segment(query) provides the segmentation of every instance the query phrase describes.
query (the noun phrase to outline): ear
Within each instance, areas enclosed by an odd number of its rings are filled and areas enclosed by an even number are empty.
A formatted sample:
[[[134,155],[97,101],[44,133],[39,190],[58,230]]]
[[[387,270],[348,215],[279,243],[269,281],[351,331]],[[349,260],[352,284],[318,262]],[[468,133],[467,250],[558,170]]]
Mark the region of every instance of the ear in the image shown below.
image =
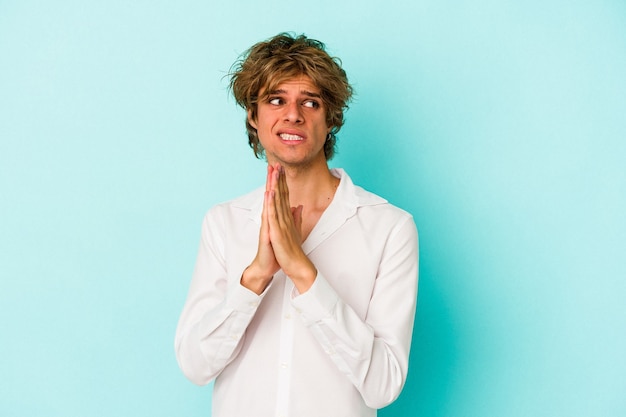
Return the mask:
[[[258,129],[257,126],[256,121],[253,119],[252,114],[252,110],[248,109],[247,112],[247,119],[249,123],[254,129]]]

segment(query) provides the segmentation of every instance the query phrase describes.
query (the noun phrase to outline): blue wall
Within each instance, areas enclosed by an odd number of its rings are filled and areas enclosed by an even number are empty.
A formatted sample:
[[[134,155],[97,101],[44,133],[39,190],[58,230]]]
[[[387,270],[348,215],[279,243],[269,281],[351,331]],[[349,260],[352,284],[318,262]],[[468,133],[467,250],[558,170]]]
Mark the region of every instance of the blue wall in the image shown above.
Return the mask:
[[[173,335],[192,271],[203,213],[212,205],[263,184],[263,163],[254,159],[244,136],[243,114],[228,97],[224,75],[239,53],[255,42],[285,30],[304,32],[327,43],[331,52],[341,57],[358,94],[347,117],[333,165],[346,168],[355,181],[413,213],[420,231],[421,271],[419,302],[408,383],[399,401],[379,413],[383,416],[626,416],[626,260],[626,7],[624,1],[377,1],[260,2],[70,1],[0,0],[0,416],[208,416],[210,387],[195,388],[179,373],[173,354]]]

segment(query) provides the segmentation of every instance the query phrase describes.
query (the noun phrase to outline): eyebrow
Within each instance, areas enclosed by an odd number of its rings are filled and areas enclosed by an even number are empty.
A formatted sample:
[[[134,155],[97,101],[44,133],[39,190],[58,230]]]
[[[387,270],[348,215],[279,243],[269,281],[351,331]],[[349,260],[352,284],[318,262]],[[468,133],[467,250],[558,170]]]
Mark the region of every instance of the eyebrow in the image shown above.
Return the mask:
[[[317,93],[311,92],[307,90],[302,90],[301,93],[302,94],[309,97],[317,98],[321,98],[321,95]],[[266,95],[286,94],[286,90],[278,89],[277,90],[273,90],[266,93]]]

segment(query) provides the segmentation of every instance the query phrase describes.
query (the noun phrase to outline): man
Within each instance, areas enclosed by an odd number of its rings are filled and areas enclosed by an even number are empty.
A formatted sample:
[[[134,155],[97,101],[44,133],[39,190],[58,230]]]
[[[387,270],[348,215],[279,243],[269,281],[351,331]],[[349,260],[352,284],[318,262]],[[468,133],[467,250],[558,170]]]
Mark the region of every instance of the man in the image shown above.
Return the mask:
[[[327,167],[352,91],[339,61],[326,54],[323,43],[301,36],[282,34],[250,48],[232,70],[230,86],[237,101],[247,112],[248,140],[257,157],[264,155],[268,163],[265,188],[212,208],[204,218],[199,252],[189,294],[178,325],[175,344],[178,362],[185,375],[196,384],[207,384],[214,379],[213,417],[290,416],[371,416],[398,397],[406,378],[417,291],[417,233],[412,216],[352,183],[345,171]]]

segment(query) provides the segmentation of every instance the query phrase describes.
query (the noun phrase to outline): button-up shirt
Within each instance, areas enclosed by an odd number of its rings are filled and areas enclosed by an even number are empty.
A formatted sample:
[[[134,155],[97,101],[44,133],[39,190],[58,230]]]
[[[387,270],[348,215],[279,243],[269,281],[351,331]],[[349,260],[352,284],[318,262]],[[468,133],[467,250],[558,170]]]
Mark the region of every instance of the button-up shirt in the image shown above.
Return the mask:
[[[332,173],[341,180],[334,197],[301,247],[318,270],[315,281],[308,291],[300,295],[290,280],[280,269],[260,296],[240,285],[242,273],[256,255],[263,202],[263,188],[232,201],[215,206],[206,215],[203,221],[200,248],[187,299],[178,324],[175,345],[178,363],[185,375],[196,384],[204,385],[215,379],[213,395],[213,417],[304,417],[375,416],[378,409],[397,399],[406,379],[417,292],[418,258],[417,231],[411,215],[355,185],[342,169],[333,169]]]

